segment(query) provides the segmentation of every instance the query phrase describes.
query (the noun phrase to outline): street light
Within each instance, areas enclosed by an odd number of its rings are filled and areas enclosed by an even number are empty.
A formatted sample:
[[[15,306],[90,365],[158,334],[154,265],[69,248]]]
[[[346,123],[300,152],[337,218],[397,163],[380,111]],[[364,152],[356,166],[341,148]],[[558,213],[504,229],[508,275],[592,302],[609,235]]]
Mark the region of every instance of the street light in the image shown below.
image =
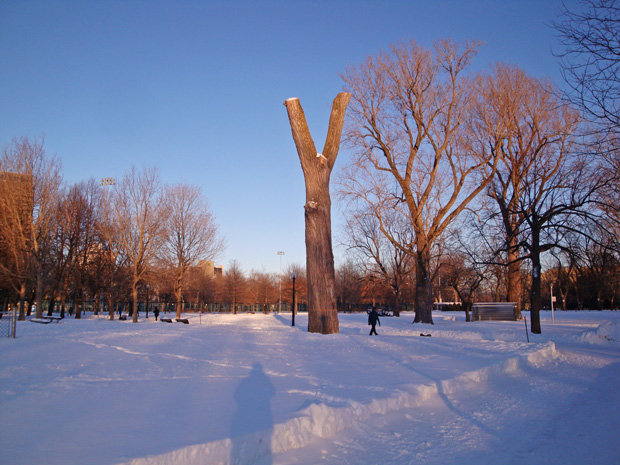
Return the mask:
[[[292,297],[292,326],[295,326],[295,284],[296,274],[293,270],[292,277],[293,286]]]
[[[280,265],[279,284],[279,312],[281,312],[281,308],[282,286],[282,278],[282,256],[286,254],[285,253],[284,251],[278,251],[277,253],[280,257]]]

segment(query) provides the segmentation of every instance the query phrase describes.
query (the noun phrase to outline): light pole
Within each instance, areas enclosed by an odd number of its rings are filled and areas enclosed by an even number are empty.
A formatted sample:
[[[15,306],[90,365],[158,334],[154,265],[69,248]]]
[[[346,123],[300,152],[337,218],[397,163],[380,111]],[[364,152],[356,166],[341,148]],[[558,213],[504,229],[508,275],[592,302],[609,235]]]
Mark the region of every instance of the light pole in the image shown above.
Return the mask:
[[[115,185],[115,178],[107,177],[109,178],[102,178],[100,182],[101,187],[102,186]]]
[[[292,326],[295,326],[295,284],[296,274],[293,270],[292,277],[293,288],[292,295]]]
[[[281,287],[282,281],[282,256],[286,254],[285,253],[284,251],[278,251],[277,253],[280,257],[280,265],[279,284],[279,312],[281,312],[281,308],[282,286]]]
[[[148,319],[148,315],[149,297],[149,286],[150,285],[146,284],[146,299],[145,314],[145,318]]]

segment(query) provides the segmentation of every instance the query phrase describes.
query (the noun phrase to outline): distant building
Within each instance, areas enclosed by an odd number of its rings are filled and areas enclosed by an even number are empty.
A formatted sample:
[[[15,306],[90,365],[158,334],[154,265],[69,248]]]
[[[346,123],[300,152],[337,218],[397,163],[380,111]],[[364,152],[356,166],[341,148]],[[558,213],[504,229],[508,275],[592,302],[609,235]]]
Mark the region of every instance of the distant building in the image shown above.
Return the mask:
[[[215,266],[215,263],[212,261],[202,261],[199,263],[199,267],[203,270],[206,276],[213,277],[223,276],[224,270],[223,265]]]
[[[34,184],[32,175],[6,172],[0,172],[0,233],[4,242],[12,243],[9,236],[13,234],[22,232],[23,236],[29,239],[32,225],[32,219],[34,204]]]

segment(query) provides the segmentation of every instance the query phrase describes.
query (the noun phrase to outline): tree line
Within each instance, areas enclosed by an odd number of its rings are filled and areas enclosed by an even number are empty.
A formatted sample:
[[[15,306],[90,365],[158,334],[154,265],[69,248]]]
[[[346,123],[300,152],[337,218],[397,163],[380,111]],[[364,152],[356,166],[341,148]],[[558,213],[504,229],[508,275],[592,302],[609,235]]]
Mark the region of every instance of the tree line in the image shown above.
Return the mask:
[[[544,286],[555,284],[564,305],[601,307],[615,304],[618,280],[618,189],[619,185],[618,102],[620,97],[618,29],[620,8],[606,0],[583,1],[584,12],[577,13],[564,8],[555,26],[565,47],[558,54],[569,90],[563,92],[549,81],[531,76],[514,64],[496,63],[487,71],[474,73],[469,70],[480,46],[477,42],[456,43],[442,39],[428,49],[413,41],[397,44],[342,73],[346,91],[353,94],[344,138],[355,157],[339,180],[339,192],[348,205],[347,245],[370,272],[389,289],[397,307],[413,283],[416,321],[432,323],[432,303],[448,285],[466,308],[485,291],[490,299],[518,302],[516,318],[525,305],[532,311],[532,331],[539,333]]]
[[[532,332],[540,333],[540,312],[553,284],[562,307],[613,307],[617,301],[620,173],[618,103],[620,94],[618,33],[619,9],[610,0],[586,0],[578,14],[565,8],[554,25],[564,45],[558,54],[568,89],[562,91],[549,80],[535,77],[513,64],[497,63],[483,71],[471,71],[481,43],[440,40],[428,48],[412,41],[399,43],[343,71],[344,92],[350,96],[342,139],[353,158],[337,177],[337,190],[348,218],[343,241],[351,257],[337,269],[337,305],[345,309],[386,300],[396,310],[413,307],[416,322],[432,323],[433,302],[450,296],[467,310],[476,299],[517,301],[517,318],[524,307],[531,311]],[[194,197],[184,197],[180,191],[200,191],[183,184],[160,190],[156,170],[131,171],[115,186],[99,186],[92,180],[61,193],[57,164],[53,159],[37,158],[43,144],[18,139],[4,153],[0,170],[34,176],[34,219],[26,225],[16,216],[3,227],[3,273],[22,303],[30,291],[42,300],[45,288],[56,289],[61,301],[69,288],[83,293],[90,278],[86,268],[99,262],[98,279],[108,276],[104,286],[91,286],[91,293],[105,293],[109,300],[121,286],[116,280],[121,264],[135,309],[141,286],[165,269],[177,303],[182,303],[187,275],[209,256],[215,256],[222,246],[212,214],[202,206],[194,223],[213,226],[196,228],[208,237],[192,237],[198,231],[185,229],[185,207]],[[246,298],[234,282],[233,263],[225,276],[233,309]],[[10,154],[28,151],[29,169]],[[83,209],[77,215],[71,204]]]
[[[60,302],[63,312],[67,299],[76,304],[76,317],[80,318],[84,300],[94,301],[98,312],[100,302],[105,301],[112,319],[116,301],[131,301],[131,308],[137,309],[140,296],[152,286],[153,295],[157,295],[162,282],[170,283],[162,292],[169,292],[175,302],[182,303],[189,270],[208,259],[216,258],[224,249],[224,243],[207,201],[198,187],[186,184],[162,185],[157,168],[131,169],[118,181],[108,178],[99,182],[93,179],[68,186],[63,183],[59,160],[45,153],[43,138],[33,140],[22,136],[3,149],[0,161],[0,290],[4,306],[9,302],[18,303],[20,320],[36,303],[36,317],[43,316],[43,302]],[[137,310],[132,318],[137,321]]]

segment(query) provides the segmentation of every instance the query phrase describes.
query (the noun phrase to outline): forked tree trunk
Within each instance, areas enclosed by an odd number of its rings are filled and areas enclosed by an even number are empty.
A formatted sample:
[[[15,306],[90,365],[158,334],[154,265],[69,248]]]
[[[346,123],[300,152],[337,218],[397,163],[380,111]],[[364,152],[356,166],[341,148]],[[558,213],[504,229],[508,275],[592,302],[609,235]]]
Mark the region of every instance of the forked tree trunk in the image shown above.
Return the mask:
[[[306,190],[305,221],[306,259],[308,291],[308,331],[326,334],[339,333],[339,326],[337,312],[335,276],[331,234],[331,201],[329,191],[330,176],[338,154],[346,109],[351,96],[347,93],[340,93],[334,100],[331,113],[326,141],[322,154],[317,152],[306,122],[306,118],[298,98],[291,98],[285,102],[293,136],[304,174]]]

